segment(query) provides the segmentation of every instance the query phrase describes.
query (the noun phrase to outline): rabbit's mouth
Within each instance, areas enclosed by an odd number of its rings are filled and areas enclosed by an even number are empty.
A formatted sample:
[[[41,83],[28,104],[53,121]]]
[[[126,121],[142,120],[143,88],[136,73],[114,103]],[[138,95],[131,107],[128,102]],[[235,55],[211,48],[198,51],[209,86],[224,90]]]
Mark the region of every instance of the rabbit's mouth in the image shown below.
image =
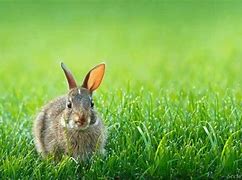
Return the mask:
[[[88,119],[84,122],[78,121],[76,121],[72,119],[66,120],[63,118],[61,120],[61,125],[66,128],[70,130],[79,130],[83,131],[89,128],[90,126],[89,127],[90,122],[90,118],[86,118]]]

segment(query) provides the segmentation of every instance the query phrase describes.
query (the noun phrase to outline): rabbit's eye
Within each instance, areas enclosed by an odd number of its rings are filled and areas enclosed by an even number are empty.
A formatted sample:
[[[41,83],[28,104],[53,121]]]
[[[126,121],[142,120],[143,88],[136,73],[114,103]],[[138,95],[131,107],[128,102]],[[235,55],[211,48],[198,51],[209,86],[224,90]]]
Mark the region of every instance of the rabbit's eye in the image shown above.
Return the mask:
[[[68,108],[72,108],[72,103],[69,101],[68,100],[67,106]]]
[[[94,103],[91,99],[91,108],[93,108],[94,107]]]
[[[94,103],[92,97],[89,97],[91,106],[92,109],[94,107]]]

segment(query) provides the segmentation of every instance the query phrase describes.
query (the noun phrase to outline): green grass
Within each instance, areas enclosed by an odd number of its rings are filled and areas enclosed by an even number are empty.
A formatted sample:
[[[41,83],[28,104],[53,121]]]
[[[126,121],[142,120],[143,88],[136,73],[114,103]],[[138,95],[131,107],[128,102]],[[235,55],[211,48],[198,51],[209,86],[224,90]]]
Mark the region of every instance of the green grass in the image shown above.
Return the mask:
[[[55,3],[51,2],[39,3],[0,3],[0,158],[0,179],[50,179],[63,178],[110,179],[115,178],[128,179],[169,178],[173,179],[236,178],[242,178],[242,71],[242,20],[241,3],[235,1],[235,3],[210,1],[200,2],[172,2],[142,1],[138,4],[133,1],[105,2],[87,1],[83,3]],[[34,149],[31,129],[34,118],[39,109],[51,99],[67,92],[67,88],[63,73],[60,67],[60,61],[64,61],[73,72],[80,83],[88,69],[100,62],[105,61],[108,66],[104,81],[94,96],[94,101],[108,128],[107,153],[105,157],[94,157],[87,163],[77,163],[67,156],[60,162],[55,162],[51,159],[42,160]]]

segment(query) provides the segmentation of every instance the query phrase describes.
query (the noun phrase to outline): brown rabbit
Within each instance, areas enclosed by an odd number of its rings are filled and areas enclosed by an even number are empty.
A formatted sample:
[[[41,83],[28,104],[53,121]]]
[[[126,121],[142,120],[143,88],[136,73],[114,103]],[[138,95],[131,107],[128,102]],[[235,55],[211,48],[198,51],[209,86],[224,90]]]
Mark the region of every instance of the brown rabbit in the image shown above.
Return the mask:
[[[61,66],[64,71],[66,77],[69,85],[69,91],[67,95],[63,95],[45,105],[39,113],[35,120],[33,128],[34,140],[37,151],[44,156],[52,154],[58,157],[61,155],[66,154],[79,159],[84,160],[89,157],[94,153],[104,153],[104,147],[106,139],[106,129],[101,119],[98,115],[94,108],[94,104],[92,100],[92,94],[100,85],[104,75],[105,69],[105,64],[100,64],[91,69],[86,76],[82,85],[78,87],[73,76],[62,62]]]

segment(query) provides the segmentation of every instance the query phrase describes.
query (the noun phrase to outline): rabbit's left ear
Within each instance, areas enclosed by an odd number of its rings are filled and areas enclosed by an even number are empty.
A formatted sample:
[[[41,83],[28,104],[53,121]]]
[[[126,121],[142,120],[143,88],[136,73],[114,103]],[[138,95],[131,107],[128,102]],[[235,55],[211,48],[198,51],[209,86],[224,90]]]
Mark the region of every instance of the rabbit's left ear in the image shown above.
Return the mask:
[[[82,87],[83,87],[91,91],[92,92],[97,89],[100,85],[102,81],[105,71],[105,64],[103,63],[101,64],[100,64],[96,66],[92,69],[89,71],[84,80]]]

